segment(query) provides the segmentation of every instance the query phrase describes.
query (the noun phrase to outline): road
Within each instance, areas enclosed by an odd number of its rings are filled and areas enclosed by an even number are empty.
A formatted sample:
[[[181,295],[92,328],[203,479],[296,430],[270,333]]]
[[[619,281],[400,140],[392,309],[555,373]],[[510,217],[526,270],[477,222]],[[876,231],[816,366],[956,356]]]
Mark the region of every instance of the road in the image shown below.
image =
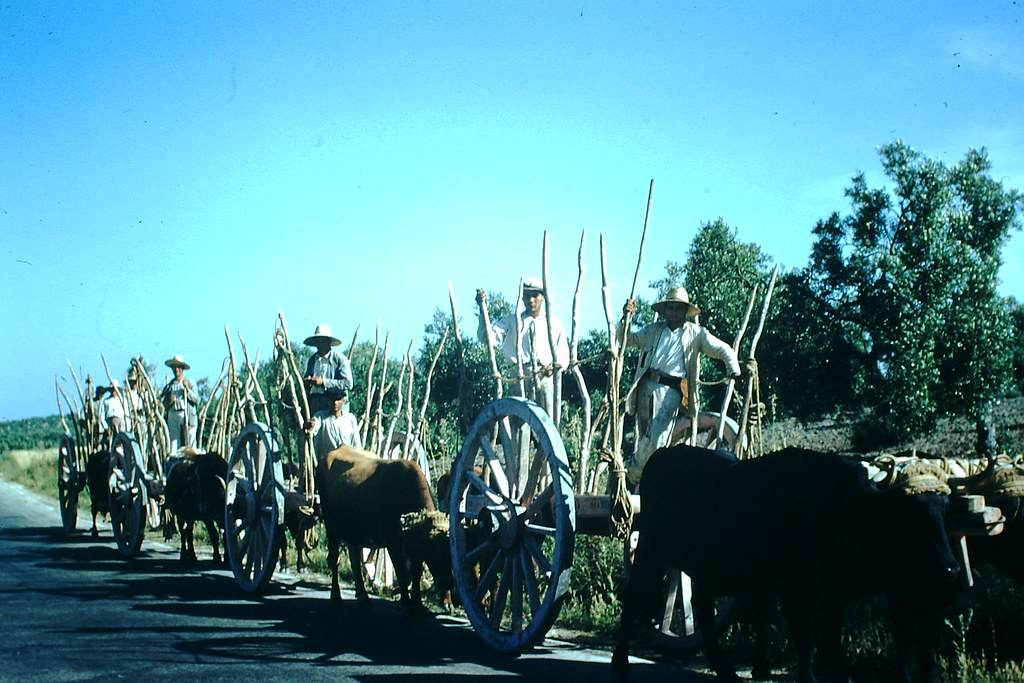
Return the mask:
[[[517,680],[591,683],[612,680],[609,653],[551,639],[529,652],[514,658],[487,650],[465,621],[447,617],[410,618],[389,600],[376,599],[371,606],[333,608],[323,580],[285,573],[278,574],[263,597],[242,594],[229,571],[206,560],[189,569],[179,565],[176,548],[149,532],[137,557],[127,561],[116,552],[108,525],[95,540],[87,533],[88,493],[80,506],[79,533],[68,537],[61,531],[57,506],[18,485],[0,481],[0,680],[35,681],[238,681],[242,680],[309,681],[371,681],[394,676],[406,681]],[[707,681],[712,678],[668,664],[633,658],[632,682],[681,681],[685,683]]]

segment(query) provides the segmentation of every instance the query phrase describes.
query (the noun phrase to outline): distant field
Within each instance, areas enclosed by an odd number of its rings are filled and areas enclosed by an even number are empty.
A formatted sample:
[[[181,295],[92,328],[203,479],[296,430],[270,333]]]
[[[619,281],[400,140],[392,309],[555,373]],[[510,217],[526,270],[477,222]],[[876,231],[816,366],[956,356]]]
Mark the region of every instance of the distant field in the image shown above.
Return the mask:
[[[52,498],[56,500],[58,496],[57,481],[57,448],[46,448],[44,449],[15,449],[0,455],[0,476],[11,481],[15,481]]]

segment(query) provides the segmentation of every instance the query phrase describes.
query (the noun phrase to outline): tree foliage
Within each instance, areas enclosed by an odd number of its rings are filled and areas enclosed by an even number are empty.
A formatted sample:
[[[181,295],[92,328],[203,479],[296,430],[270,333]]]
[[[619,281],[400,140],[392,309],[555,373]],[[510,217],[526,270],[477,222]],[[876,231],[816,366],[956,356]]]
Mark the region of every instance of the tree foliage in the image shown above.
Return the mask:
[[[968,152],[963,161],[950,168],[896,141],[881,148],[882,167],[893,185],[892,190],[869,187],[863,172],[855,175],[847,192],[853,212],[844,218],[836,214],[818,223],[806,279],[812,296],[844,352],[852,352],[855,362],[848,379],[863,392],[861,398],[871,410],[878,437],[889,441],[932,428],[937,415],[952,412],[980,418],[1010,386],[1012,366],[1009,318],[995,291],[1002,249],[1011,231],[1020,227],[1021,196],[1014,190],[1007,190],[987,175],[990,165],[984,150]]]

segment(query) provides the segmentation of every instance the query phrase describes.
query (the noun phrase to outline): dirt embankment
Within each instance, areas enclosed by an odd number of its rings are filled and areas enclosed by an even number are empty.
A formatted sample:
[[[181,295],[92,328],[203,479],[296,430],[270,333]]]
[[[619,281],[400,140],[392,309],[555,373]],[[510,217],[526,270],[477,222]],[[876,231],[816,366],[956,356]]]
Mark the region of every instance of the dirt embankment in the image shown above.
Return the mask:
[[[854,450],[853,434],[854,428],[853,419],[835,419],[802,423],[794,419],[781,420],[764,427],[764,450],[770,452],[788,446],[795,446],[835,452],[848,452]],[[886,448],[883,452],[897,452],[911,449],[938,456],[964,456],[974,452],[977,435],[974,424],[964,418],[942,418],[932,433],[921,435],[907,442]],[[1024,396],[1002,401],[995,410],[994,419],[998,452],[1013,455],[1024,454]]]

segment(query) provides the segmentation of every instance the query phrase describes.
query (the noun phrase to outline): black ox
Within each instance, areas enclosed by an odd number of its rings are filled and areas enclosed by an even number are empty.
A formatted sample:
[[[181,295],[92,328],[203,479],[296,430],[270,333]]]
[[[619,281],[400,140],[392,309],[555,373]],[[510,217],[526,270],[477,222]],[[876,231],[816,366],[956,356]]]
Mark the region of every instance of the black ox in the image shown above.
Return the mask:
[[[910,680],[915,666],[920,679],[933,680],[935,672],[928,626],[959,589],[959,566],[951,550],[944,523],[949,496],[931,493],[909,496],[898,490],[876,491],[865,471],[854,459],[795,448],[740,462],[729,454],[686,446],[658,450],[645,466],[640,485],[642,508],[635,561],[623,599],[623,614],[612,666],[621,674],[628,671],[629,636],[636,618],[658,604],[666,564],[685,571],[693,581],[693,606],[710,664],[720,678],[736,679],[735,671],[723,654],[715,637],[713,613],[715,598],[726,594],[750,598],[760,604],[777,596],[787,619],[799,659],[798,679],[803,683],[816,680],[810,663],[816,646],[819,664],[830,680],[849,680],[841,645],[843,607],[858,596],[886,594],[891,602],[900,680]],[[754,674],[764,673],[763,659]]]
[[[206,453],[188,453],[169,458],[164,493],[164,538],[169,541],[173,536],[176,520],[181,539],[179,558],[185,562],[197,562],[194,544],[194,527],[197,522],[204,522],[213,551],[213,561],[221,564],[220,544],[221,532],[217,529],[223,527],[228,464],[218,453]]]

